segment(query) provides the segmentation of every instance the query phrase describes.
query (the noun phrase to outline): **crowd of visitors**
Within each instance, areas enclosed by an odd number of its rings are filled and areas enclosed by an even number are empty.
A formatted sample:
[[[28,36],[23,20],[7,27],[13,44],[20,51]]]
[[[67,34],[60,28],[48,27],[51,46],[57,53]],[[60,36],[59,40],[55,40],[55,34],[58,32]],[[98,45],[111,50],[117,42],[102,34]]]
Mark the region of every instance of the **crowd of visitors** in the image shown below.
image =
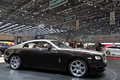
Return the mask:
[[[63,41],[58,40],[58,38],[55,38],[55,40],[57,40],[63,43],[68,46],[72,47],[73,48],[84,48],[81,38],[80,41],[80,42],[76,44],[76,41],[74,40],[70,40],[69,38],[68,43],[66,39],[62,42]]]
[[[75,40],[70,40],[69,38],[68,43],[66,39],[63,40],[65,41],[58,40],[58,38],[55,38],[55,40],[57,40],[63,43],[68,46],[73,47],[71,48],[76,48],[87,49],[92,50],[101,51],[101,49],[100,44],[96,44],[95,46],[91,48],[89,45],[85,46],[84,45],[82,42],[82,39],[80,39],[80,40],[77,44]]]

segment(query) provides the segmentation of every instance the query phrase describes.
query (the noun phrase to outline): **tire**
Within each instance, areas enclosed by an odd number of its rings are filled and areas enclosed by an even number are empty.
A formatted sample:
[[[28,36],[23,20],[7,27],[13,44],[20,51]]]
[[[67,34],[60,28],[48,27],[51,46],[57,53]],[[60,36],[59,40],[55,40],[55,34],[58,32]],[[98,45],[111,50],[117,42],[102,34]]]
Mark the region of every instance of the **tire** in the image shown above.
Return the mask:
[[[69,64],[68,68],[71,75],[75,77],[85,77],[86,76],[88,71],[88,67],[86,63],[86,62],[81,59],[75,59],[73,60],[69,63]]]
[[[21,60],[21,59],[18,55],[14,55],[10,57],[10,67],[15,70],[17,70],[21,68],[21,63],[22,65]]]
[[[110,55],[110,51],[106,51],[106,55]]]

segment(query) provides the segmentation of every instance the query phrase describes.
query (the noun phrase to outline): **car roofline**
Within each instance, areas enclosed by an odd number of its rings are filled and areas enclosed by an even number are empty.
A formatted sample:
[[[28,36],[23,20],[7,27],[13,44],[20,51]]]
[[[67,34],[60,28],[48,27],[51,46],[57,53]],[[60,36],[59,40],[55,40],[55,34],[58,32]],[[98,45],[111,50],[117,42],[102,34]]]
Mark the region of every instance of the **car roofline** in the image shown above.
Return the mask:
[[[32,40],[26,41],[20,44],[24,44],[34,41],[56,41],[58,40],[46,39],[35,39],[37,40]]]

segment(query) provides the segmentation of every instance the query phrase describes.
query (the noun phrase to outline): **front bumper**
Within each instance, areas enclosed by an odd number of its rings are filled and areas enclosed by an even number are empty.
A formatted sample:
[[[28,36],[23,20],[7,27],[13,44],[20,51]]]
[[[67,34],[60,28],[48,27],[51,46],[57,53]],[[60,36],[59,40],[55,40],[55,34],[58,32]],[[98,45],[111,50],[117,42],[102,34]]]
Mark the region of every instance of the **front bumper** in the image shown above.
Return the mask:
[[[89,72],[95,74],[93,73],[97,74],[95,73],[100,73],[105,71],[105,67],[107,66],[107,62],[106,57],[104,54],[102,57],[101,55],[101,60],[96,60],[93,56],[92,59],[88,61],[89,63]]]
[[[94,67],[96,66],[90,66],[89,71],[92,75],[93,74],[100,73],[105,71],[105,66],[106,68],[107,64],[102,64],[104,65],[98,66]]]
[[[4,55],[4,61],[7,63],[9,63],[9,57],[6,55]]]

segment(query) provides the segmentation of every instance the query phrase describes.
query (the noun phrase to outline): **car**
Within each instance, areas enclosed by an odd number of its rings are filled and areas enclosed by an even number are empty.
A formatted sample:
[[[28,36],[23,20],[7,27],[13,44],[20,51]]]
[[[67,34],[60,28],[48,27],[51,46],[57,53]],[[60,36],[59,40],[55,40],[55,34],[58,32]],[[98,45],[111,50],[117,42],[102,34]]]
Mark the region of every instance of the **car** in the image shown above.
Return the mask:
[[[82,49],[72,49],[71,47],[67,46],[61,42],[54,40],[42,39],[38,39],[40,40],[33,40],[27,41],[17,45],[11,47],[7,49],[4,55],[4,59],[6,63],[10,64],[10,67],[15,70],[19,69],[23,67],[29,67],[45,69],[56,70],[65,71],[69,72],[72,76],[79,77],[83,77],[87,75],[89,73],[94,73],[92,74],[100,73],[104,71],[105,71],[105,66],[106,68],[107,64],[106,56],[102,53],[95,51],[86,50]]]
[[[4,53],[4,52],[8,47],[6,46],[9,46],[5,43],[0,43],[0,55],[1,57]]]
[[[109,46],[105,48],[104,52],[106,55],[107,56],[116,56],[120,57],[120,46]]]

